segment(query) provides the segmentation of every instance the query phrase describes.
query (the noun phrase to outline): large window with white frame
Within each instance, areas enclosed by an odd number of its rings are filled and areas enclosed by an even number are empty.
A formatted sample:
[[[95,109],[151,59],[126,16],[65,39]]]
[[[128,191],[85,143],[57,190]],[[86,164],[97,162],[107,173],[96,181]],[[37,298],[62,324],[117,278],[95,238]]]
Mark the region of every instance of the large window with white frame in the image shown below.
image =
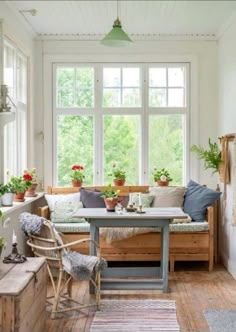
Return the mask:
[[[11,120],[5,124],[3,130],[3,153],[4,181],[7,181],[7,173],[13,175],[21,174],[26,167],[27,163],[27,57],[14,45],[6,39],[4,39],[3,62],[3,83],[7,85],[10,99],[9,104],[14,113],[14,117],[8,118]]]
[[[54,185],[67,186],[72,182],[69,175],[71,164],[78,163],[84,166],[85,174],[84,185],[103,184],[112,183],[112,178],[108,175],[114,163],[120,165],[127,173],[126,184],[130,185],[139,184],[154,184],[152,173],[155,168],[167,168],[172,176],[174,185],[184,184],[186,180],[186,171],[188,167],[187,153],[188,143],[189,103],[189,64],[185,63],[117,64],[55,64],[53,72],[54,93],[53,102],[53,146],[54,156],[53,161]]]

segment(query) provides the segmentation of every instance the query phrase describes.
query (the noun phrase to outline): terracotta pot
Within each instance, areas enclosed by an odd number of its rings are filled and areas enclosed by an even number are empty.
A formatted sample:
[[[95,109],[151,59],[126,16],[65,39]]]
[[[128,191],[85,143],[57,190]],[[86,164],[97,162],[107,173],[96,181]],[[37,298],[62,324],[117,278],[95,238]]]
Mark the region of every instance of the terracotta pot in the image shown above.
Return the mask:
[[[168,186],[169,185],[169,181],[164,181],[158,180],[157,183],[158,186]]]
[[[75,187],[81,187],[82,185],[82,181],[72,180],[72,186]]]
[[[25,200],[24,196],[25,198],[25,192],[20,192],[22,193],[15,193],[14,196],[14,201],[17,202],[24,202]]]
[[[115,207],[118,202],[118,198],[108,199],[110,198],[104,198],[104,203],[105,201],[106,208],[108,212],[113,212],[115,211]]]
[[[26,197],[36,197],[37,195],[35,192],[36,189],[38,184],[36,183],[33,184],[28,188],[25,194]]]
[[[125,183],[125,179],[113,179],[113,182],[114,186],[123,186]]]

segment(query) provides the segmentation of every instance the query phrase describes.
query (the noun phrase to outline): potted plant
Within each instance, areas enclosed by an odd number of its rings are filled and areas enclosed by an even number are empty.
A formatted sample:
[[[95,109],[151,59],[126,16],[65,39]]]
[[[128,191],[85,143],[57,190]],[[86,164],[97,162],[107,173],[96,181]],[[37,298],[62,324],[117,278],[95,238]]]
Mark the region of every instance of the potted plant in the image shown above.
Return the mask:
[[[112,166],[112,171],[107,175],[113,177],[113,182],[115,186],[123,186],[125,183],[126,177],[126,173],[122,168],[118,166],[114,163]]]
[[[72,186],[75,187],[81,187],[83,182],[83,180],[85,177],[83,173],[84,169],[84,167],[78,164],[73,164],[71,167],[71,172],[70,176],[72,180]]]
[[[24,198],[26,190],[32,185],[32,178],[30,174],[23,174],[23,175],[19,177],[15,176],[11,176],[9,183],[11,190],[15,195],[14,196],[14,201],[17,202],[24,202],[25,199]]]
[[[3,206],[12,206],[13,204],[13,192],[12,192],[10,184],[0,184],[0,190],[1,202]]]
[[[172,179],[170,176],[169,171],[167,169],[163,168],[159,170],[158,170],[155,168],[153,172],[154,180],[160,186],[168,186]]]
[[[34,197],[38,195],[35,192],[38,185],[37,181],[37,177],[36,168],[33,168],[28,170],[29,169],[24,170],[24,174],[26,175],[30,175],[32,179],[32,183],[30,187],[29,186],[26,192],[25,191],[25,196],[28,197]]]
[[[111,184],[110,184],[104,189],[100,191],[103,193],[101,197],[103,197],[105,202],[106,208],[108,212],[113,212],[115,211],[115,207],[118,202],[118,195],[120,191],[121,190],[115,190],[113,189]]]
[[[219,167],[221,166],[223,162],[221,158],[221,153],[217,143],[212,143],[209,137],[208,145],[209,145],[208,149],[204,149],[204,148],[200,146],[194,145],[191,147],[190,151],[196,154],[198,158],[204,161],[204,168],[207,169],[213,169],[213,173],[219,171]]]

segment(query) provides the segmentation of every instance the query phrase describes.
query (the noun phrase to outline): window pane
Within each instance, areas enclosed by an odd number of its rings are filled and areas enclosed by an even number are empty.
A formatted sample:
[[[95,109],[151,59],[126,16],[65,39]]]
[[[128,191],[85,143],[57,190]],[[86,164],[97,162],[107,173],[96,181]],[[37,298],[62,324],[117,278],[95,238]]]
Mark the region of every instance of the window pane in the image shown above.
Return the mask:
[[[176,89],[169,89],[168,92],[168,106],[171,107],[181,107],[185,106],[184,95],[184,89],[178,88],[174,88]]]
[[[27,90],[27,75],[26,60],[22,58],[22,57],[18,55],[17,58],[17,100],[23,102],[21,103],[25,103],[27,102],[26,98]]]
[[[121,69],[119,68],[104,68],[103,71],[103,86],[106,87],[120,87],[121,85]]]
[[[120,107],[121,103],[121,90],[119,89],[106,88],[104,89],[103,90],[103,107]]]
[[[126,88],[124,89],[123,90],[123,95],[122,106],[127,107],[140,107],[141,105],[141,98],[140,93],[141,93],[140,89],[135,88],[131,89]]]
[[[185,85],[185,68],[177,67],[179,68],[168,68],[168,86],[171,87],[184,87]]]
[[[123,68],[123,79],[122,86],[125,87],[140,87],[140,69],[138,68]]]
[[[92,89],[80,89],[77,93],[76,102],[76,106],[81,108],[84,107],[93,107],[94,105],[94,90]]]
[[[75,81],[75,69],[73,68],[57,68],[57,107],[73,107],[74,105],[74,101]]]
[[[103,125],[104,139],[103,143],[104,165],[104,172],[103,176],[105,184],[112,183],[112,178],[107,175],[112,169],[112,165],[115,163],[122,166],[126,173],[126,184],[139,184],[139,155],[140,139],[139,141],[140,116],[132,116],[128,115],[124,116],[115,115],[113,116],[103,116]]]
[[[166,79],[166,68],[149,68],[149,86],[152,87],[166,87],[167,84]]]
[[[165,107],[167,106],[166,97],[166,89],[154,88],[150,88],[149,91],[149,106],[152,107]]]
[[[62,186],[71,186],[70,169],[71,165],[77,163],[84,166],[84,172],[85,178],[83,184],[86,185],[93,185],[93,116],[81,116],[63,115],[59,115],[57,119],[57,185]]]
[[[57,107],[62,108],[81,107],[94,107],[94,68],[81,67],[79,68],[57,68]]]
[[[15,62],[15,50],[12,48],[5,45],[4,48],[4,85],[5,83],[8,87],[8,90],[9,96],[13,98],[16,97],[16,87],[14,83],[14,69],[16,68],[14,64]]]
[[[184,160],[183,156],[184,142],[184,115],[176,114],[178,115],[149,115],[149,163],[150,167],[149,172],[149,183],[153,184],[154,180],[152,174],[154,168],[160,169],[164,168],[168,169],[173,180],[170,185],[181,185],[183,182],[183,164]]]

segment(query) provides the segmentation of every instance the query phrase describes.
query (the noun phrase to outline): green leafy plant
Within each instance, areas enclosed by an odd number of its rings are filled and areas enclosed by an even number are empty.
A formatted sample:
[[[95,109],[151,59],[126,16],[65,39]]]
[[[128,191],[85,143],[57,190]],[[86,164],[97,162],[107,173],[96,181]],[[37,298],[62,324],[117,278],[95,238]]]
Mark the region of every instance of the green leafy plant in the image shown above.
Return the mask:
[[[164,168],[163,168],[159,170],[158,170],[155,168],[153,172],[154,181],[156,181],[160,180],[164,182],[171,182],[172,180],[172,178],[171,178],[168,170]]]
[[[126,173],[122,168],[118,166],[114,163],[112,166],[112,170],[109,174],[108,172],[108,176],[112,176],[115,179],[119,180],[126,179]]]
[[[75,164],[71,166],[71,172],[70,176],[72,180],[78,181],[82,182],[85,177],[83,173],[84,169],[84,167],[80,165],[76,164]]]
[[[208,143],[209,147],[208,149],[204,149],[204,148],[200,146],[194,145],[191,147],[190,151],[196,154],[198,158],[204,161],[204,168],[207,169],[212,169],[214,170],[213,173],[217,172],[220,164],[222,161],[220,152],[220,148],[218,147],[217,143],[212,143],[210,139],[210,137]]]
[[[19,177],[15,176],[11,176],[10,180],[8,184],[9,188],[11,188],[11,192],[14,193],[21,193],[26,191],[32,184],[32,179],[30,175],[28,174],[23,174],[23,176]]]
[[[8,184],[0,184],[0,196],[1,196],[7,193],[11,193],[12,191],[10,183],[6,183]]]
[[[101,197],[112,200],[112,199],[117,198],[120,191],[121,190],[116,190],[112,189],[112,185],[110,184],[105,188],[100,191],[103,193]]]

